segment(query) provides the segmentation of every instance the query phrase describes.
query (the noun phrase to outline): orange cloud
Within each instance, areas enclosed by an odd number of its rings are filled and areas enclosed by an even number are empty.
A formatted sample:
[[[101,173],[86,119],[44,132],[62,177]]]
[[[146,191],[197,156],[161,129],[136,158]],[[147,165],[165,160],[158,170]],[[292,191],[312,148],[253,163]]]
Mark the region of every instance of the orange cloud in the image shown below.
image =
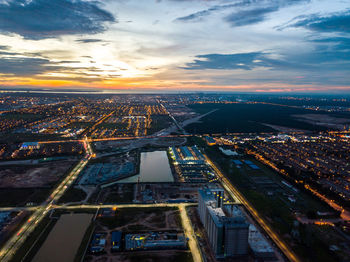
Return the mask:
[[[208,84],[206,80],[162,80],[144,77],[140,78],[118,78],[106,80],[86,82],[81,82],[77,80],[66,80],[62,79],[58,80],[46,79],[37,79],[26,77],[20,79],[19,78],[8,78],[2,79],[0,77],[0,85],[6,87],[19,87],[24,86],[29,87],[62,88],[85,88],[117,90],[145,90],[157,90],[202,91],[208,91],[212,90],[223,91],[269,92],[301,92],[324,91],[350,91],[350,86],[324,86],[302,85],[294,85],[282,83],[266,83],[258,84],[236,85],[216,85]]]

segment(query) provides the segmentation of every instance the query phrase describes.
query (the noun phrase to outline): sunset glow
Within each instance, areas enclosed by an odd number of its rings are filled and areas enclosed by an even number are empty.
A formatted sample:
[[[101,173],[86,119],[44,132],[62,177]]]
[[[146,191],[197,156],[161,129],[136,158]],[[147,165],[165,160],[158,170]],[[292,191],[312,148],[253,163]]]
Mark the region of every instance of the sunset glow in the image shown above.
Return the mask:
[[[279,0],[247,1],[198,0],[186,1],[173,0],[151,1],[94,1],[82,0],[25,1],[0,0],[0,88],[43,87],[47,88],[149,90],[219,90],[271,92],[306,92],[310,91],[341,92],[350,90],[349,77],[349,34],[350,4],[345,1],[309,1],[303,0],[293,1]]]

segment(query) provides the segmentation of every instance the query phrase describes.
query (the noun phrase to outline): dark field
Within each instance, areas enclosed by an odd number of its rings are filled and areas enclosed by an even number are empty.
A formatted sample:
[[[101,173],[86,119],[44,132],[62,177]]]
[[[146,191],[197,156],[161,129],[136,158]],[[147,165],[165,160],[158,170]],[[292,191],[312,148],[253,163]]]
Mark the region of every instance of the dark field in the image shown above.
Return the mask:
[[[297,119],[291,115],[311,114],[323,114],[316,111],[312,111],[304,109],[262,104],[216,104],[198,104],[190,105],[189,107],[198,113],[202,114],[218,108],[218,110],[202,118],[199,123],[194,123],[189,125],[185,128],[188,132],[195,133],[213,134],[218,133],[249,133],[272,132],[277,131],[272,128],[262,124],[268,124],[281,126],[289,128],[312,131],[323,131],[327,128],[296,120]],[[332,116],[336,116],[336,114],[331,114]]]

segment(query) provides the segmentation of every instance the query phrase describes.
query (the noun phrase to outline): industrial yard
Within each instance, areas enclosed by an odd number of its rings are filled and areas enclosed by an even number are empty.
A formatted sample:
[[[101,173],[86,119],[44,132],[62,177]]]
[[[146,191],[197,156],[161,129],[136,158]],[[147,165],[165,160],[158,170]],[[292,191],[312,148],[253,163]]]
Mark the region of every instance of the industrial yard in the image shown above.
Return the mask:
[[[187,242],[183,232],[179,212],[177,208],[140,208],[102,209],[98,212],[97,217],[94,223],[94,228],[84,261],[132,261],[135,253],[148,251],[144,255],[160,259],[167,259],[171,262],[174,257],[190,257],[187,249]],[[152,250],[157,250],[157,252],[152,252]]]

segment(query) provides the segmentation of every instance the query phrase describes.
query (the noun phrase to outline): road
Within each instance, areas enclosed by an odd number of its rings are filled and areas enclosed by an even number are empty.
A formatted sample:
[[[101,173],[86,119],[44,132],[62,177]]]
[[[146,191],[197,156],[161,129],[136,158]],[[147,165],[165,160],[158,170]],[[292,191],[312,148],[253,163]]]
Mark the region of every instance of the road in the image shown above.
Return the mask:
[[[80,173],[86,165],[92,156],[92,152],[91,147],[86,138],[85,137],[84,141],[84,147],[86,150],[86,155],[73,169],[51,194],[47,200],[40,206],[38,207],[30,217],[16,233],[8,240],[0,251],[0,261],[5,262],[9,261],[15,253],[21,246],[25,241],[29,235],[33,232],[39,222],[45,217],[47,213],[65,192],[74,182]]]
[[[244,206],[269,236],[279,248],[283,253],[290,261],[301,262],[301,261],[290,249],[285,243],[272,229],[259,214],[249,203],[243,196],[231,183],[216,166],[205,154],[206,161],[207,161],[215,171],[219,178],[223,186],[228,192],[231,196],[234,195]]]
[[[174,123],[177,127],[179,130],[180,131],[185,135],[189,135],[188,134],[185,130],[178,122],[174,117],[166,108],[163,104],[158,101],[163,108],[168,114],[168,116],[172,119]]]
[[[179,206],[180,214],[184,231],[185,231],[185,234],[188,239],[188,245],[192,254],[193,260],[195,262],[199,262],[203,261],[198,242],[196,237],[191,223],[187,213],[185,204],[180,204]]]

